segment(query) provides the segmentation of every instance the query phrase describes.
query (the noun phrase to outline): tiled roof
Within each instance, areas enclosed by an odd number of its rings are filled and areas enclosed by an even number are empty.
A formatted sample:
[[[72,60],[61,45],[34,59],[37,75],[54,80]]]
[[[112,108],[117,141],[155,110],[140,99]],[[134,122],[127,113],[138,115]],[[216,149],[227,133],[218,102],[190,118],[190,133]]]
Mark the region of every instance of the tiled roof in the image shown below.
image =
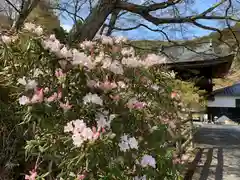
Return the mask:
[[[169,63],[184,62],[202,61],[213,60],[222,57],[228,56],[231,52],[229,47],[225,45],[220,45],[213,48],[208,44],[204,44],[194,49],[183,46],[177,46],[166,48],[162,51],[169,57]]]
[[[219,89],[216,90],[212,92],[213,95],[224,96],[240,96],[240,83],[236,83],[238,84],[234,84],[234,85]]]

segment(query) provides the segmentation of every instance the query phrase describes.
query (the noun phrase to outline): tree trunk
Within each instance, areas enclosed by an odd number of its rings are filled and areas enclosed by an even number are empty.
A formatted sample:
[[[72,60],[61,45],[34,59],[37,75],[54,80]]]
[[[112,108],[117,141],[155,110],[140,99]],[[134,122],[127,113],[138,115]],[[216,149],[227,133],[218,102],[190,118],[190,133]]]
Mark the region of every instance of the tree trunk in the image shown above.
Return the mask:
[[[105,0],[100,0],[99,4],[95,7],[82,25],[75,33],[73,30],[73,34],[70,34],[70,43],[76,41],[81,42],[85,40],[92,40],[95,36],[98,31],[104,23],[108,16],[111,14],[115,7],[116,1],[112,0],[113,1]]]
[[[40,1],[41,0],[33,0],[32,2],[30,1],[25,1],[27,2],[23,1],[23,2],[21,10],[17,19],[14,23],[12,27],[13,30],[13,28],[17,31],[21,28],[24,23],[24,22],[32,11],[33,11],[33,9],[37,7],[37,6]]]

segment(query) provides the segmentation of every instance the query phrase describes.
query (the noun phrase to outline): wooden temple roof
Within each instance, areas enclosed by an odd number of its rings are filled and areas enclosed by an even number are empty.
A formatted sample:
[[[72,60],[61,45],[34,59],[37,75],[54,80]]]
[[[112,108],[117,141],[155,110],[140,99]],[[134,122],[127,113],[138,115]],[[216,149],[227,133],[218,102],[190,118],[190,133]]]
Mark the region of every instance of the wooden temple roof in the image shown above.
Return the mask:
[[[184,47],[173,47],[168,49],[164,50],[164,52],[167,57],[167,67],[173,70],[181,75],[182,74],[188,74],[193,77],[198,76],[203,76],[211,78],[222,78],[228,73],[235,56],[236,55],[225,48],[223,49],[216,49],[203,47],[202,49],[200,48],[194,50]]]

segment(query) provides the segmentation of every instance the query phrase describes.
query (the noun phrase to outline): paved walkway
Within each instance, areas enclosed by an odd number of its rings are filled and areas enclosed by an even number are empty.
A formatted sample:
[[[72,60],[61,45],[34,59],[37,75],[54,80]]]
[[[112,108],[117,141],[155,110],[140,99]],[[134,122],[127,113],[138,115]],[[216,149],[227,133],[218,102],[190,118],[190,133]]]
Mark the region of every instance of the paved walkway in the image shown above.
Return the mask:
[[[217,125],[203,124],[199,130],[196,134],[195,137],[196,146],[200,148],[199,152],[196,156],[191,168],[190,172],[184,180],[240,180],[240,126],[221,125]]]

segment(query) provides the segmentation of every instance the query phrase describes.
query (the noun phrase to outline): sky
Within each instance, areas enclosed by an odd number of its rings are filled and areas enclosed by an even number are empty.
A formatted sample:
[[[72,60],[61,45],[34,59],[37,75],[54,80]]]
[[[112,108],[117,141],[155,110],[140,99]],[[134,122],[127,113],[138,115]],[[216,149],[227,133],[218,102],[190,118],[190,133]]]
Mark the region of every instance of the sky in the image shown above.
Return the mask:
[[[198,37],[205,36],[212,32],[210,31],[201,29],[201,28],[194,27],[191,25],[186,25],[185,23],[184,27],[186,32],[182,33],[174,31],[166,31],[171,39],[192,39]],[[145,28],[139,28],[131,31],[123,32],[124,31],[112,33],[114,34],[112,35],[122,35],[129,38],[130,39],[137,39],[142,40],[140,39],[159,40],[163,40],[163,36],[159,33],[157,33],[150,31]],[[219,0],[195,0],[195,3],[190,7],[195,11],[201,12],[207,9],[217,2],[219,2]],[[64,17],[60,16],[60,20],[62,25],[64,29],[68,30],[71,29],[73,23],[71,19]],[[223,26],[219,27],[219,22],[215,21],[205,20],[200,20],[202,21],[197,21],[203,24],[208,26],[215,27],[223,28]],[[131,24],[128,20],[121,20],[116,24],[119,25],[117,24],[121,25],[118,27],[125,27],[123,28],[133,27],[128,25]],[[141,18],[140,22],[145,24],[149,26],[150,28],[154,29],[158,28],[156,26],[148,22]],[[88,14],[88,10],[83,10],[80,15],[85,18],[86,18]],[[180,29],[180,26],[176,26],[175,29]],[[136,3],[137,0],[131,0],[135,3]],[[156,0],[155,2],[159,1],[163,1],[161,0]],[[169,14],[165,12],[163,15]]]

